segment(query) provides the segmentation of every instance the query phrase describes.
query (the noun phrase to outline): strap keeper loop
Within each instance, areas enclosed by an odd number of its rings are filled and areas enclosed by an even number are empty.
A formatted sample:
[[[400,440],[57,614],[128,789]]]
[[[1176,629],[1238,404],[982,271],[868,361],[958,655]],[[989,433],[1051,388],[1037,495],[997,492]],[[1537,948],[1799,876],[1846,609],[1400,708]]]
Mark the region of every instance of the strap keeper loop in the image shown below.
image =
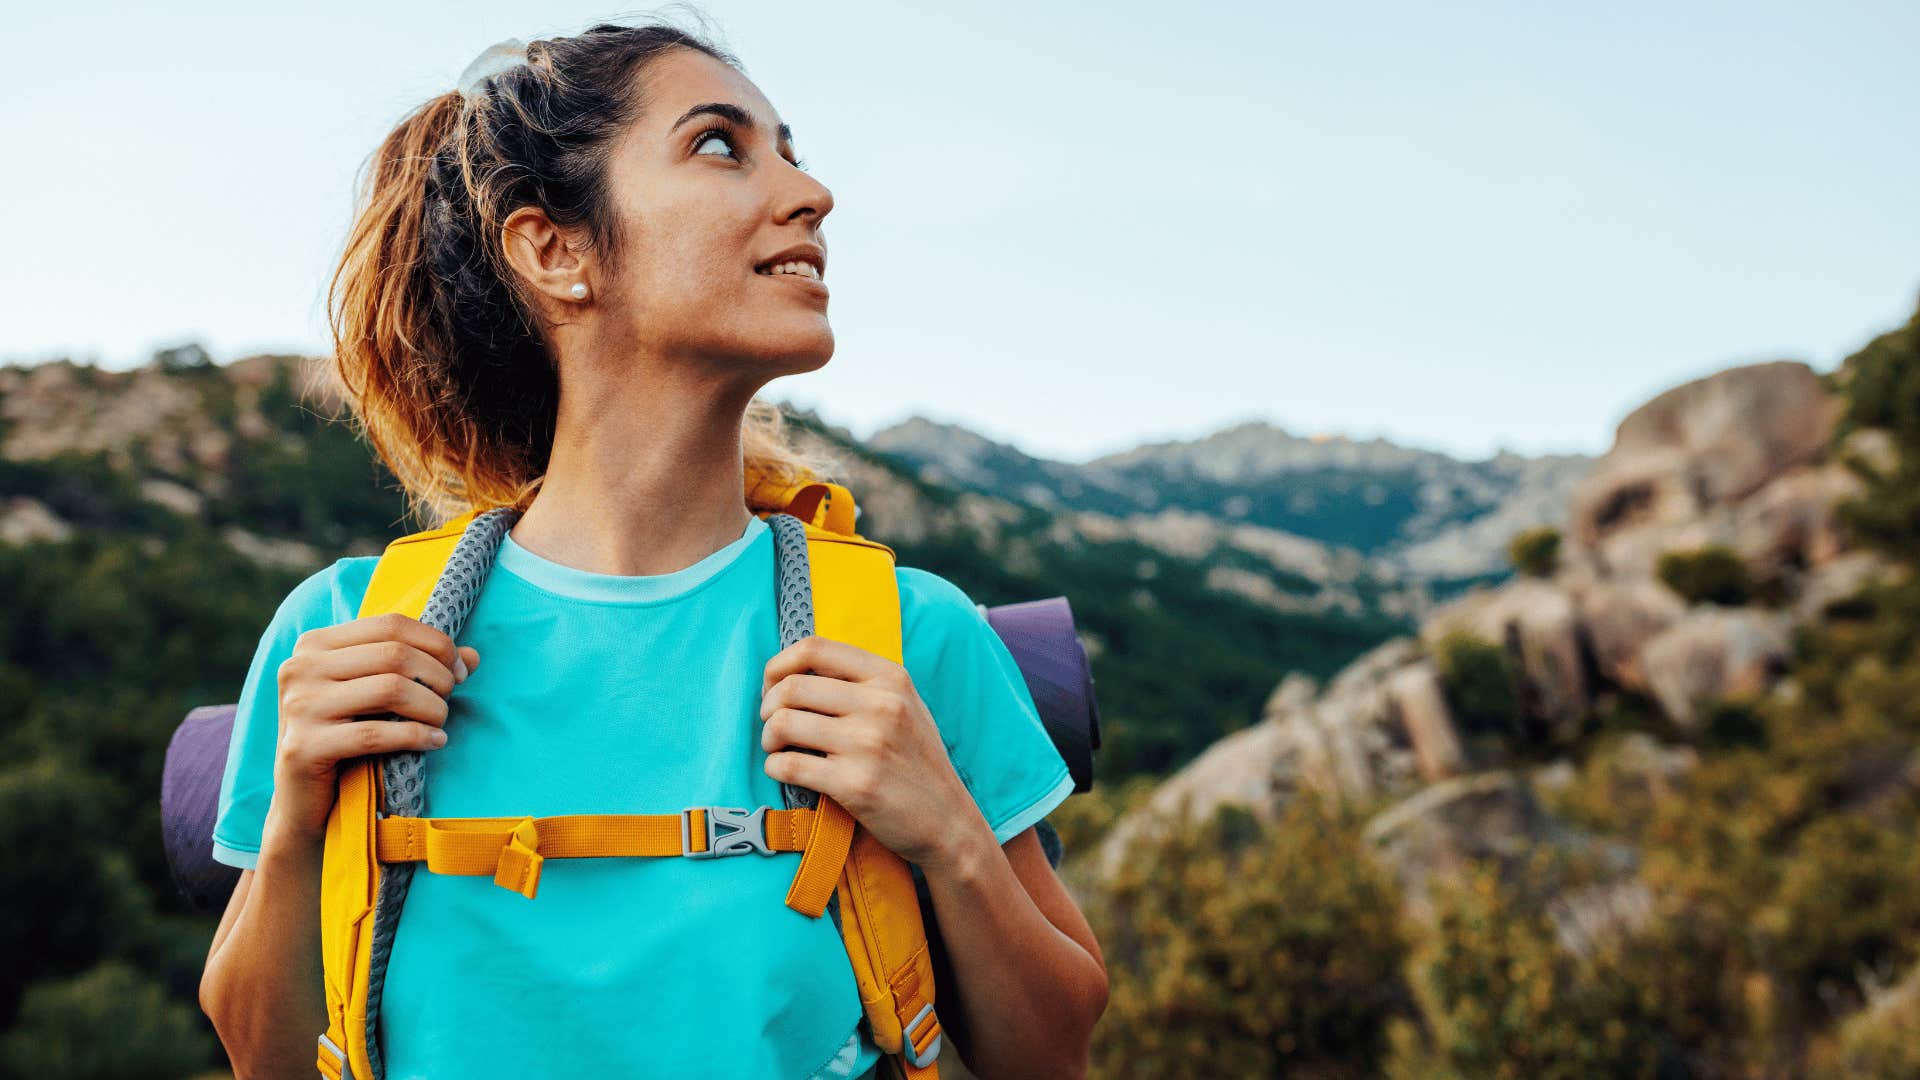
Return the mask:
[[[501,850],[494,878],[496,884],[531,899],[535,898],[544,859],[538,851],[539,836],[533,818],[525,817],[515,826],[506,844]]]

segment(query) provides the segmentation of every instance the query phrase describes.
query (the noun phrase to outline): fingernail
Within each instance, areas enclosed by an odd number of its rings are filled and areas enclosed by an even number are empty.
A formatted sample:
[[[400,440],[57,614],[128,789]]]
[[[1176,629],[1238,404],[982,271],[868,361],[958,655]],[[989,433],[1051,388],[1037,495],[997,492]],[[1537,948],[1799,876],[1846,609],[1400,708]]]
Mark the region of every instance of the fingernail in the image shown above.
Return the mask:
[[[457,655],[453,671],[456,679],[456,683],[462,682],[467,678],[470,673],[463,656]]]
[[[430,734],[430,742],[436,746],[441,746],[445,745],[448,739],[447,735],[444,731],[436,730]]]

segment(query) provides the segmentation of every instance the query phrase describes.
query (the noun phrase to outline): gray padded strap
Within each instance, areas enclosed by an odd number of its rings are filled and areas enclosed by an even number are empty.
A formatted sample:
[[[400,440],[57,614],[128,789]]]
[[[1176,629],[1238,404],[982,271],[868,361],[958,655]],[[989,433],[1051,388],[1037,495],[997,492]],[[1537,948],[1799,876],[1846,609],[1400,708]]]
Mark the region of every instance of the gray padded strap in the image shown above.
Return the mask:
[[[783,512],[769,515],[765,520],[772,530],[775,543],[775,566],[779,647],[784,648],[814,633],[814,615],[808,544],[803,523],[796,516]],[[818,793],[808,788],[783,782],[780,787],[787,808],[814,808],[818,802]],[[836,890],[829,898],[828,911],[838,928],[840,924]],[[801,750],[823,756],[820,751]]]
[[[474,607],[493,564],[500,543],[522,512],[512,507],[498,507],[475,516],[464,531],[420,616],[420,621],[457,639]],[[387,863],[376,898],[369,964],[365,1043],[375,1080],[384,1079],[384,1064],[377,1035],[383,989],[395,931],[415,867],[413,862]],[[382,756],[383,816],[426,816],[425,753],[409,750]]]
[[[780,647],[784,649],[815,632],[807,541],[802,522],[792,514],[777,513],[765,519],[773,532],[775,548],[777,614]],[[817,805],[818,794],[810,789],[782,782],[782,786],[787,808],[811,808]]]

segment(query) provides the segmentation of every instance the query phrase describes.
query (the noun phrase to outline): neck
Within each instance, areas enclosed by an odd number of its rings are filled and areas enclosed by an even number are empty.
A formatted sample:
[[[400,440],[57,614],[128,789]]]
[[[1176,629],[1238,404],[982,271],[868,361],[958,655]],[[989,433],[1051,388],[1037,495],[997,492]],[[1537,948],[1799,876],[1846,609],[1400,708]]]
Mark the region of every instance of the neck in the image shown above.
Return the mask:
[[[510,535],[523,548],[548,560],[585,571],[614,575],[657,575],[681,570],[740,538],[752,517],[745,504],[741,434],[744,410],[752,394],[708,384],[674,386],[629,376],[561,396],[555,441],[545,479]]]

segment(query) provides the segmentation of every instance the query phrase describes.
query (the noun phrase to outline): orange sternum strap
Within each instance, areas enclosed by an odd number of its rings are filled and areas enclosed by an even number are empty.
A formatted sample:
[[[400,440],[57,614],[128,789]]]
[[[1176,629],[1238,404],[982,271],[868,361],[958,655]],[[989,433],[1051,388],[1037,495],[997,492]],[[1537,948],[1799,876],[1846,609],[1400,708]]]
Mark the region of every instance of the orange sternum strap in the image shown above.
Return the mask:
[[[541,817],[422,818],[385,815],[376,822],[376,854],[381,863],[424,861],[430,872],[452,875],[492,876],[497,884],[533,899],[536,895],[544,859],[618,856],[710,858],[753,853],[806,852],[818,858],[802,860],[807,880],[825,874],[827,896],[844,867],[846,844],[837,834],[835,815],[808,808],[784,809],[705,806],[668,814],[564,815]],[[804,887],[799,874],[787,904],[815,917],[825,911],[825,898],[817,887]]]

